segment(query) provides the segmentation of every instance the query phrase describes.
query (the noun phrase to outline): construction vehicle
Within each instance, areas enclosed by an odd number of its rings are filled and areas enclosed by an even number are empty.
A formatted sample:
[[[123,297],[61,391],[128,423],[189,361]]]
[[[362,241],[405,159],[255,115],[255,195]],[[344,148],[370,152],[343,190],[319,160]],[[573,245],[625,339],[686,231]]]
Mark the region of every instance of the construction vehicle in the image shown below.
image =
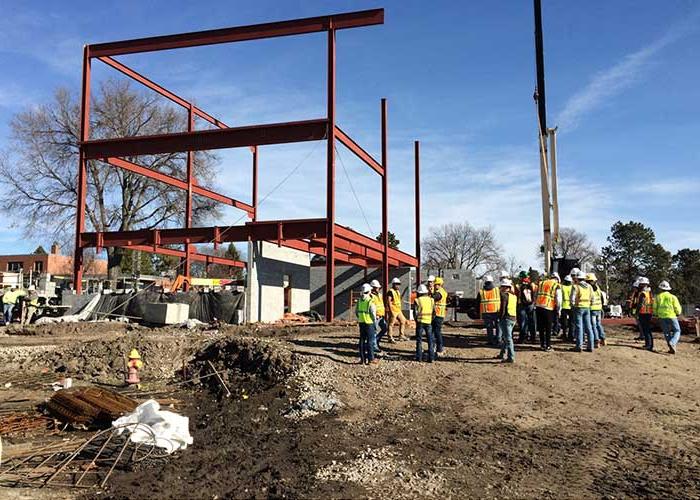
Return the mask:
[[[170,293],[174,293],[185,287],[199,286],[211,288],[216,287],[222,287],[226,285],[233,284],[236,280],[232,279],[214,278],[195,278],[182,275],[177,275],[170,288]]]

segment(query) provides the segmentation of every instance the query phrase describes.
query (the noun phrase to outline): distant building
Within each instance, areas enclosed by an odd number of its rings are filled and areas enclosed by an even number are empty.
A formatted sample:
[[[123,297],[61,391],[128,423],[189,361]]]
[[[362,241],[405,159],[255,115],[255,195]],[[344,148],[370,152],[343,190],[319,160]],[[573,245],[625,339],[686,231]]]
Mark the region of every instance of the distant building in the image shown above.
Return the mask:
[[[12,272],[16,273],[21,272],[26,276],[33,274],[39,275],[48,273],[53,276],[70,277],[73,272],[73,256],[62,255],[58,244],[53,244],[49,253],[40,252],[40,253],[9,255],[0,255],[0,272]],[[107,261],[102,259],[94,259],[86,261],[85,270],[85,275],[102,276],[107,276]]]

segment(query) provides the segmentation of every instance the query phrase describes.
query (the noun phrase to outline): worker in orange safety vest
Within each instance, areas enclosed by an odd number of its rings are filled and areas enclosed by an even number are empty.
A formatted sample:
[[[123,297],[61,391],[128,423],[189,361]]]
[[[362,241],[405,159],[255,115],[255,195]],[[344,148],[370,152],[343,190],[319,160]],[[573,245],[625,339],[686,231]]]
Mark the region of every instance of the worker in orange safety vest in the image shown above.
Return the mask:
[[[484,287],[479,291],[480,305],[480,314],[485,326],[487,335],[487,341],[490,346],[500,346],[500,337],[498,325],[498,314],[500,310],[500,290],[495,286],[493,277],[487,274],[484,278]]]

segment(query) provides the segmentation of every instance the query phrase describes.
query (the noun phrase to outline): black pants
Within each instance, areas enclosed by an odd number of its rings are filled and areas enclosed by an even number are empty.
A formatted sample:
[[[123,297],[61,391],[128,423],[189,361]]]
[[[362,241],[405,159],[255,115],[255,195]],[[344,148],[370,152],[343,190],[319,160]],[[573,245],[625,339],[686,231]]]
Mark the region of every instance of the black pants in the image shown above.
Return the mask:
[[[573,340],[573,315],[571,309],[561,309],[560,323],[563,336],[569,340]]]
[[[553,318],[556,313],[555,311],[551,311],[540,307],[536,307],[537,324],[540,338],[540,344],[543,349],[549,348],[551,345],[551,339],[553,323]]]

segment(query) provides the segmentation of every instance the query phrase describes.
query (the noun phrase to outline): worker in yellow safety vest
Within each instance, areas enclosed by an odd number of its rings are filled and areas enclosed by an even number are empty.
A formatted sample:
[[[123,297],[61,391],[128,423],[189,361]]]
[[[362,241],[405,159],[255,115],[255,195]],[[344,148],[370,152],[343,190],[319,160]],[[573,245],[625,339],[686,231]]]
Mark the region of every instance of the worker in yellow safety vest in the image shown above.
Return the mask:
[[[649,279],[645,277],[640,277],[638,281],[637,308],[637,317],[641,331],[645,341],[645,350],[654,351],[652,328],[653,307],[654,299],[650,285]]]
[[[400,287],[401,283],[400,278],[394,278],[392,281],[392,286],[389,292],[388,298],[389,300],[389,310],[388,331],[389,341],[393,344],[396,340],[393,334],[393,329],[397,322],[399,327],[399,340],[407,340],[404,333],[407,321],[402,311],[402,304]]]
[[[381,340],[387,332],[388,328],[386,317],[386,312],[383,297],[381,291],[381,286],[378,280],[371,280],[372,294],[372,300],[375,306],[377,322],[375,327],[377,332],[376,337],[376,341],[374,345],[374,349],[377,354],[381,353],[379,346]]]
[[[417,296],[415,304],[416,308],[416,361],[423,361],[422,336],[425,333],[428,344],[427,362],[432,363],[436,358],[434,339],[432,332],[432,322],[435,305],[435,301],[430,295],[428,287],[422,283],[417,290]]]
[[[499,323],[501,342],[501,349],[498,357],[502,362],[509,363],[513,363],[515,358],[515,354],[513,338],[513,330],[516,319],[517,311],[517,296],[513,291],[513,285],[510,279],[503,277],[500,281],[500,296]]]
[[[535,301],[537,324],[540,340],[540,346],[543,351],[551,351],[551,337],[553,329],[555,317],[558,317],[558,312],[562,302],[561,297],[560,278],[558,273],[554,272],[546,279],[539,284]]]
[[[2,297],[3,307],[4,321],[6,325],[11,323],[14,310],[17,300],[20,294],[20,292],[17,287],[13,287],[5,292]]]
[[[584,333],[587,339],[587,351],[592,352],[595,345],[595,337],[592,329],[590,312],[592,293],[592,288],[586,281],[586,273],[580,270],[577,275],[577,281],[572,288],[571,299],[572,306],[575,312],[576,332],[576,343],[575,352],[581,352],[583,348]]]
[[[444,287],[444,278],[437,276],[434,281],[434,289],[432,295],[432,297],[435,303],[434,316],[432,323],[432,333],[435,340],[436,353],[439,354],[444,353],[444,343],[442,333],[442,327],[446,315],[447,301],[448,294]]]
[[[357,302],[355,312],[358,323],[360,336],[359,346],[360,362],[362,364],[376,363],[373,346],[375,342],[376,307],[372,300],[371,292],[372,288],[370,284],[364,283],[361,288],[361,295]]]
[[[490,274],[484,277],[484,287],[479,291],[480,305],[480,314],[485,326],[487,335],[487,341],[490,346],[500,346],[500,341],[498,327],[498,313],[500,309],[500,290],[495,286],[493,278]]]
[[[677,317],[681,314],[682,310],[678,299],[674,294],[670,293],[671,287],[668,281],[660,281],[659,288],[662,291],[654,297],[653,308],[653,316],[659,319],[665,337],[669,348],[669,353],[676,354],[676,347],[680,339],[681,332],[679,323]]]
[[[572,282],[572,278],[569,274],[564,277],[564,282],[561,286],[562,296],[562,302],[559,323],[561,326],[561,334],[560,339],[572,342],[574,341],[574,336],[573,317],[571,303],[571,294],[573,286]]]
[[[605,345],[605,332],[602,324],[603,310],[603,306],[606,305],[606,297],[604,293],[597,283],[597,278],[594,273],[588,273],[586,276],[586,281],[590,284],[592,289],[591,296],[591,324],[594,335],[596,348]]]
[[[39,304],[38,295],[33,284],[28,289],[28,298],[24,301],[21,315],[20,320],[22,325],[30,324],[38,308]]]

